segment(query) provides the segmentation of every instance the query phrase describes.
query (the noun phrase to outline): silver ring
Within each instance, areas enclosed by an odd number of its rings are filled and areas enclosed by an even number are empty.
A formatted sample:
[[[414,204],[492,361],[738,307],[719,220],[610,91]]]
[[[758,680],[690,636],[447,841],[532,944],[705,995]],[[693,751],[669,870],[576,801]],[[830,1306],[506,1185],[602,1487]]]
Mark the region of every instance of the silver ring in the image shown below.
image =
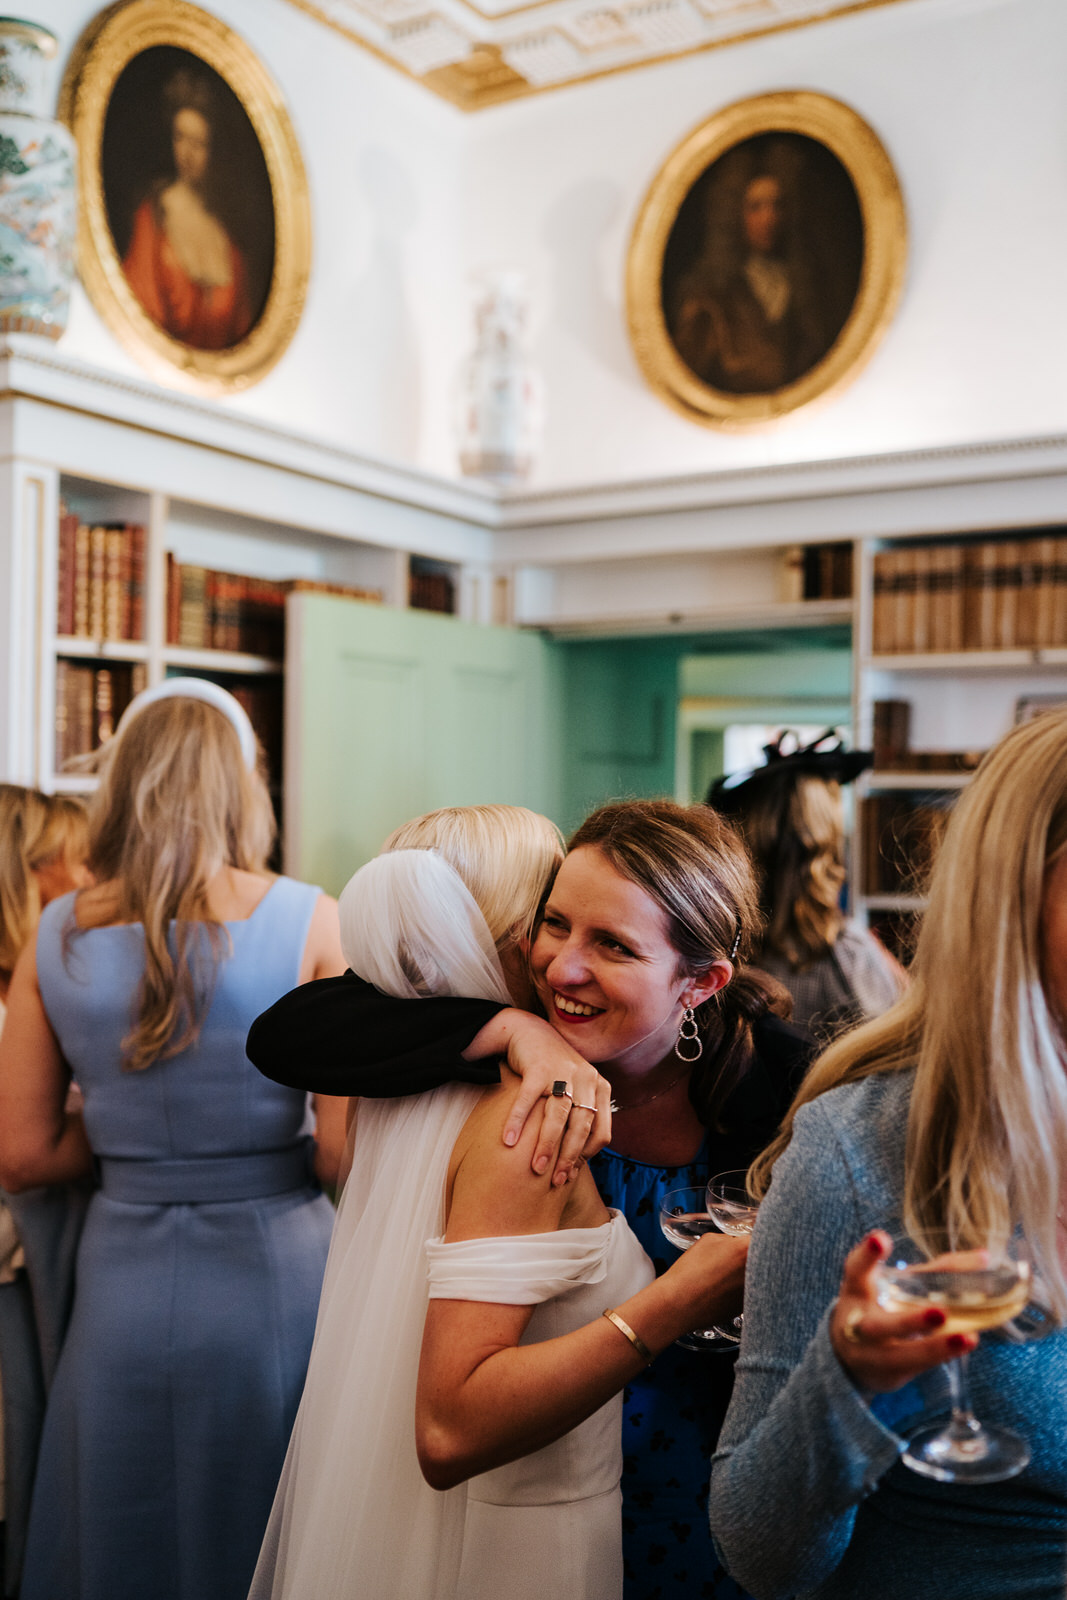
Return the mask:
[[[596,1114],[598,1108],[594,1105],[586,1105],[572,1100],[572,1109],[579,1109]]]
[[[552,1085],[551,1094],[553,1098],[561,1098],[566,1097],[571,1099],[573,1104],[573,1097],[565,1080],[555,1080]]]

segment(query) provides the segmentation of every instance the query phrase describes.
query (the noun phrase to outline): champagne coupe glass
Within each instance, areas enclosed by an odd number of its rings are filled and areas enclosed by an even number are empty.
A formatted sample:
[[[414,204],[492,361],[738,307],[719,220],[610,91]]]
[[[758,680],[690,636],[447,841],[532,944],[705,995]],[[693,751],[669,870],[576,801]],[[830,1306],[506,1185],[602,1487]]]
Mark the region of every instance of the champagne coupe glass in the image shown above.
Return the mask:
[[[706,1186],[700,1185],[675,1189],[665,1194],[661,1200],[659,1216],[661,1230],[669,1242],[680,1250],[688,1250],[705,1234],[720,1231],[707,1208]],[[699,1351],[721,1351],[732,1348],[739,1339],[718,1327],[691,1331],[675,1342],[684,1348]]]
[[[1026,1308],[1030,1294],[1030,1268],[1021,1239],[983,1250],[955,1251],[948,1237],[929,1235],[927,1249],[907,1237],[895,1239],[887,1257],[874,1269],[879,1303],[886,1310],[901,1311],[937,1306],[945,1313],[944,1335],[1001,1328]],[[926,1427],[909,1438],[902,1460],[915,1472],[939,1481],[979,1484],[1007,1480],[1022,1471],[1031,1457],[1028,1443],[1009,1429],[982,1424],[971,1409],[967,1353],[946,1364],[951,1396],[951,1417],[947,1425]]]
[[[719,1230],[735,1236],[749,1235],[753,1230],[758,1212],[758,1203],[748,1191],[746,1170],[736,1170],[718,1174],[708,1182],[706,1192],[707,1209]],[[724,1331],[727,1337],[739,1343],[744,1324],[743,1312],[733,1319],[732,1329]]]

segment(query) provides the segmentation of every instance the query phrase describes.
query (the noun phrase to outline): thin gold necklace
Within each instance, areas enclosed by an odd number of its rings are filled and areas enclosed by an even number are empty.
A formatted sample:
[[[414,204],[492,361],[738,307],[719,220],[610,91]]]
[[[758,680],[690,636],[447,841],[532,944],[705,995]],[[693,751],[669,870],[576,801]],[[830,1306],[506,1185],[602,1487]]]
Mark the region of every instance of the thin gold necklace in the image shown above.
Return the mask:
[[[646,1106],[664,1095],[679,1084],[690,1073],[690,1064],[688,1064],[665,1085],[650,1095],[645,1096],[625,1104],[620,1104],[613,1096],[610,1102],[610,1109],[613,1114],[628,1111]]]

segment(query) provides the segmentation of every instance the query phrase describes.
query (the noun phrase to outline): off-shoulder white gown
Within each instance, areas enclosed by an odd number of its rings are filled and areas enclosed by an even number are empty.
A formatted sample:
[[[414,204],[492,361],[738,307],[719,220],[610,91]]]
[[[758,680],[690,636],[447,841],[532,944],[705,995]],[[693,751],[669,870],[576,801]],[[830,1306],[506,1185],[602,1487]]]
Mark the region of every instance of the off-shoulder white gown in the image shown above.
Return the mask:
[[[620,1213],[599,1228],[451,1243],[442,1242],[444,1185],[455,1139],[483,1090],[453,1084],[428,1095],[360,1105],[357,1160],[339,1208],[305,1390],[249,1600],[500,1600],[542,1600],[549,1594],[582,1600],[619,1600],[622,1590],[621,1523],[621,1395],[552,1445],[444,1493],[431,1490],[420,1475],[415,1450],[415,1389],[425,1313],[429,1296],[535,1306],[522,1343],[540,1342],[583,1326],[652,1281],[653,1267]]]

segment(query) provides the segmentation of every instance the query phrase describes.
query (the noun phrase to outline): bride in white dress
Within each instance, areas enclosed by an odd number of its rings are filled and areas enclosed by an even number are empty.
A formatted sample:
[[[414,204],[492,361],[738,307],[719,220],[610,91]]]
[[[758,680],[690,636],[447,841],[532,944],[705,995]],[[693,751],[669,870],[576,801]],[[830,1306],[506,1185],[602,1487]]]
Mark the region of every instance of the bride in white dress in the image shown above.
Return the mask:
[[[658,1280],[623,1217],[604,1208],[587,1169],[563,1189],[529,1170],[536,1129],[508,1148],[500,1137],[520,1081],[502,1066],[500,1087],[450,1086],[401,1100],[359,1102],[352,1172],[338,1210],[305,1389],[249,1600],[537,1600],[557,1592],[591,1600],[617,1600],[621,1592],[621,1388],[648,1360],[689,1327],[703,1325],[732,1307],[743,1273],[744,1243],[724,1236],[704,1240]],[[529,997],[524,951],[537,910],[562,857],[558,834],[547,820],[519,807],[487,806],[432,814],[396,831],[380,856],[355,875],[340,900],[343,949],[352,970],[384,992],[411,998],[455,994],[521,1004]]]

